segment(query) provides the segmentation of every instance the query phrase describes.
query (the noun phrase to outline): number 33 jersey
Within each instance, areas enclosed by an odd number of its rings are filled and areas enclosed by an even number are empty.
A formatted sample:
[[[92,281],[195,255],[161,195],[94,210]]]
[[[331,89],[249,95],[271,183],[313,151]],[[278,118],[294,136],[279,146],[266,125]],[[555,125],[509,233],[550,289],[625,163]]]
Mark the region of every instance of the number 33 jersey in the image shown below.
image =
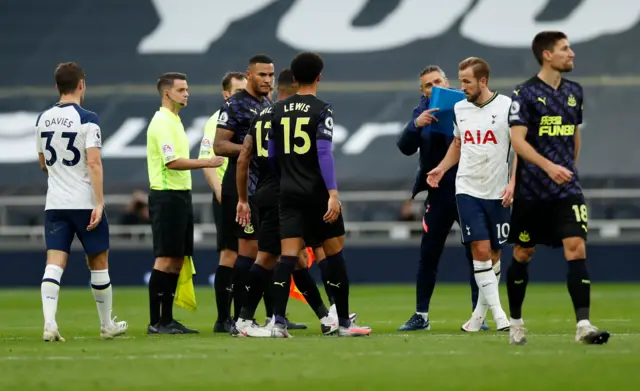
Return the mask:
[[[269,136],[276,145],[276,153],[281,173],[280,188],[281,196],[308,197],[328,194],[319,163],[317,142],[331,142],[333,133],[333,111],[330,105],[312,95],[301,95],[295,94],[290,97],[274,104],[270,135]]]
[[[58,103],[40,114],[35,125],[36,147],[38,153],[43,154],[48,172],[48,186],[45,210],[60,209],[93,209],[96,205],[89,176],[87,160],[87,148],[101,148],[101,135],[98,117],[95,113],[89,111],[74,103]]]
[[[495,92],[488,101],[481,105],[464,100],[457,103],[454,107],[455,120],[454,127],[454,135],[460,138],[461,146],[461,151],[456,180],[456,194],[465,194],[482,199],[501,199],[501,194],[509,181],[510,131],[508,121],[511,99]]]

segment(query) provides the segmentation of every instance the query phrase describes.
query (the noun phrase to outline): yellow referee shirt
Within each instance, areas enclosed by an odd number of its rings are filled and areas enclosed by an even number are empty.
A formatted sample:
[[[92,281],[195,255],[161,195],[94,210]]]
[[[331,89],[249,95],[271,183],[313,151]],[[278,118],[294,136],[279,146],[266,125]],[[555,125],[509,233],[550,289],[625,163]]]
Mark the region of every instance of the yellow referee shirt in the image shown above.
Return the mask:
[[[179,116],[162,106],[155,114],[148,126],[147,133],[147,161],[150,186],[151,190],[192,190],[191,170],[170,170],[165,165],[180,158],[189,159],[189,141]]]
[[[199,159],[209,159],[215,156],[213,145],[215,137],[217,127],[217,123],[220,110],[218,110],[212,115],[205,125],[204,134],[203,138],[201,142],[201,146],[199,154]],[[218,177],[221,183],[228,165],[228,158],[225,158],[223,165],[217,168],[216,171]]]

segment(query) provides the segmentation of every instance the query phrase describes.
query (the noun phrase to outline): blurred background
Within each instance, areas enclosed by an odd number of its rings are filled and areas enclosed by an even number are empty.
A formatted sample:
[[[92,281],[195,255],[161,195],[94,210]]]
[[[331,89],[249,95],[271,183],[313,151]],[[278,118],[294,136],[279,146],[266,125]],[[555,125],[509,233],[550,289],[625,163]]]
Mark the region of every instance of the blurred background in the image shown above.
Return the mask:
[[[539,30],[560,29],[568,34],[576,55],[576,70],[568,77],[581,83],[585,91],[585,109],[579,174],[589,203],[589,254],[594,280],[640,280],[640,268],[635,261],[640,250],[640,131],[636,97],[640,91],[637,42],[640,37],[640,2],[621,0],[452,0],[445,2],[416,0],[245,0],[241,2],[193,0],[69,0],[62,2],[24,0],[0,2],[0,163],[0,286],[39,285],[44,261],[42,225],[46,176],[39,171],[32,133],[37,114],[57,100],[52,71],[59,62],[76,61],[86,70],[88,88],[84,107],[99,114],[102,129],[107,213],[113,234],[110,272],[115,285],[141,285],[153,262],[146,196],[148,186],[145,155],[146,126],[160,104],[155,85],[158,74],[174,70],[188,74],[191,96],[181,115],[196,157],[205,122],[222,104],[220,81],[226,71],[245,71],[249,57],[260,52],[273,57],[278,73],[299,50],[319,51],[326,63],[319,95],[334,105],[336,123],[334,133],[336,163],[348,232],[347,253],[352,277],[355,282],[412,282],[418,257],[424,194],[409,200],[419,158],[403,156],[396,147],[397,138],[420,99],[418,72],[428,64],[439,64],[457,87],[457,63],[470,55],[488,59],[492,68],[491,87],[509,95],[513,86],[535,74],[538,67],[530,51],[530,41]],[[212,194],[201,172],[194,171],[198,283],[208,283],[217,263],[211,207]],[[468,275],[456,225],[441,261],[441,280],[462,282]],[[539,249],[532,277],[547,281],[564,281],[565,268],[561,251]],[[86,284],[89,277],[82,265],[74,265],[65,274],[65,284]],[[75,263],[83,264],[81,249],[76,246]],[[509,261],[511,249],[507,248],[502,260]]]

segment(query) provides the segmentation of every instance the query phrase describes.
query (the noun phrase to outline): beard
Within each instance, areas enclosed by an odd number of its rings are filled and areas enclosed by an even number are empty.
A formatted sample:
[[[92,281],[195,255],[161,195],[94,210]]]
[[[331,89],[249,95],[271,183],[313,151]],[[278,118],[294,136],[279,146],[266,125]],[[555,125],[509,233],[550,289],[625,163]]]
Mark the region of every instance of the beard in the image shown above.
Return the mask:
[[[472,103],[475,103],[478,99],[481,94],[481,93],[478,89],[478,92],[472,95],[469,95],[467,98],[468,101]]]
[[[554,70],[559,72],[562,73],[567,73],[572,71],[574,67],[574,65],[572,64],[565,64],[564,66],[558,67],[553,67]]]

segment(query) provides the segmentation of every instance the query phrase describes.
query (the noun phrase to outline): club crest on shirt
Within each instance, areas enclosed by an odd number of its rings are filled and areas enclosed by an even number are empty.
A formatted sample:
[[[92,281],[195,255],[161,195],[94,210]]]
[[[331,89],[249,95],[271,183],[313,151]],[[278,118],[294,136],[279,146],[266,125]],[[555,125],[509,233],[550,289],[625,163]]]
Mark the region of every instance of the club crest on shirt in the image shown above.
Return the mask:
[[[572,95],[571,95],[568,97],[567,104],[569,107],[575,107],[577,104],[576,98]]]

